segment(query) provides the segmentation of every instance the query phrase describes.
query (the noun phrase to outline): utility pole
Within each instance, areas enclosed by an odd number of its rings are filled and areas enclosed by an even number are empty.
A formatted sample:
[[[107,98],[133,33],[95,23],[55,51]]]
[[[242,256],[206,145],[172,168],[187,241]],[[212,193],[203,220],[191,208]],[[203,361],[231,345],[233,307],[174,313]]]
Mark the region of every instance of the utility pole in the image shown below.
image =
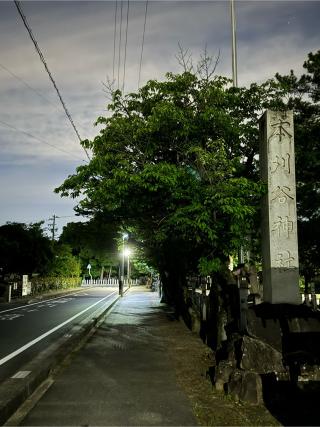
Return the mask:
[[[244,266],[244,255],[243,246],[241,245],[238,249],[238,263],[237,284],[239,292],[239,327],[241,332],[245,332],[247,323],[246,317],[247,307],[248,286],[246,278],[243,276],[244,272],[243,268]],[[236,25],[235,4],[235,0],[230,0],[231,24],[232,46],[232,71],[233,87],[238,87],[237,55]]]
[[[55,232],[57,231],[56,228],[56,219],[59,218],[57,215],[53,214],[53,217],[48,219],[53,222],[49,224],[49,225],[51,232],[52,236],[51,240],[54,241],[55,239]]]
[[[238,81],[237,60],[237,51],[236,28],[236,23],[235,6],[235,2],[234,0],[230,0],[231,23],[232,46],[232,71],[233,87],[238,87]],[[244,262],[244,254],[243,247],[241,246],[238,251],[238,264],[243,264]]]
[[[231,21],[232,41],[232,71],[233,85],[234,87],[238,87],[237,65],[237,56],[236,35],[236,22],[235,9],[234,0],[230,0],[231,17]]]
[[[129,289],[131,287],[130,272],[130,254],[128,250],[127,266],[127,277],[128,285]]]

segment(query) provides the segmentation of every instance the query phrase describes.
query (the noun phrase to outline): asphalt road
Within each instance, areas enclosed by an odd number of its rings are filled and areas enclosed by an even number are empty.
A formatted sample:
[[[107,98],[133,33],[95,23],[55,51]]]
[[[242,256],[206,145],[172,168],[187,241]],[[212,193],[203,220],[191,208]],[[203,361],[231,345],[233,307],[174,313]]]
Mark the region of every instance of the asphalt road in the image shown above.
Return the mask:
[[[72,327],[87,318],[98,309],[103,307],[107,308],[118,295],[118,288],[104,287],[106,288],[86,288],[82,291],[26,305],[17,306],[10,308],[0,309],[0,381],[2,381],[18,372],[24,364],[30,360],[42,350],[46,348],[60,337],[68,333]]]

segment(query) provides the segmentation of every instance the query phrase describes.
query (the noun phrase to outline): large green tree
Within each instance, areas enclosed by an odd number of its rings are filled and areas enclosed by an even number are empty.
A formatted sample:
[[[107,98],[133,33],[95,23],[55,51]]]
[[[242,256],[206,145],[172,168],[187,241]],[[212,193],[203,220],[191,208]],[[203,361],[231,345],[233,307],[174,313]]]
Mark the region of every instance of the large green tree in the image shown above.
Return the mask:
[[[73,255],[69,246],[60,244],[57,242],[52,242],[45,234],[43,228],[43,222],[29,224],[21,223],[8,223],[0,227],[0,266],[5,274],[15,273],[20,274],[39,274],[43,276],[72,277],[80,277],[80,269],[78,259]]]
[[[80,262],[82,274],[87,274],[87,264],[92,266],[91,272],[94,277],[99,277],[110,272],[110,268],[113,274],[117,272],[120,259],[120,256],[117,245],[117,239],[119,235],[118,229],[119,225],[101,220],[97,217],[87,222],[73,222],[69,223],[65,226],[59,239],[60,243],[69,245],[72,249],[73,255],[77,256]]]
[[[132,228],[145,251],[146,257],[160,272],[168,295],[177,302],[186,273],[198,271],[203,274],[209,274],[220,269],[228,255],[236,250],[250,232],[257,228],[253,226],[263,188],[258,181],[255,156],[258,150],[258,118],[263,107],[270,104],[274,91],[273,85],[252,85],[249,89],[233,88],[229,80],[223,77],[203,78],[190,72],[175,75],[168,72],[165,82],[150,81],[136,93],[123,96],[120,91],[114,91],[110,106],[111,117],[100,117],[96,123],[103,127],[93,141],[85,141],[84,145],[92,150],[94,156],[88,165],[78,167],[76,173],[68,177],[57,191],[63,196],[84,196],[76,209],[81,214],[98,216],[106,221],[115,220]]]
[[[75,278],[80,278],[80,263],[77,257],[72,254],[72,249],[70,246],[56,242],[55,241],[54,248],[54,255],[51,261],[48,265],[46,273],[50,276],[56,277]]]
[[[0,227],[0,266],[7,273],[29,274],[34,273],[44,273],[46,270],[54,255],[50,240],[45,236],[42,228],[43,222],[30,224],[18,223],[8,223]]]

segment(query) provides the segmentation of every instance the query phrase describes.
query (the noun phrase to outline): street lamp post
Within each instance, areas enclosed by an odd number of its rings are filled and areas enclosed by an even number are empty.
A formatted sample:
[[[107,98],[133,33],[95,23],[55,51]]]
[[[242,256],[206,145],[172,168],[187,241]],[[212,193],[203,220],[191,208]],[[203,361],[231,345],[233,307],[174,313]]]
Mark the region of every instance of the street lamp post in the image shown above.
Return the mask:
[[[127,265],[127,277],[129,289],[131,286],[130,271],[130,252],[128,252]]]
[[[131,287],[130,284],[130,258],[131,252],[130,248],[127,247],[124,251],[124,256],[127,257],[127,281],[129,289]]]
[[[244,254],[243,247],[241,244],[238,250],[238,263],[239,273],[237,276],[237,284],[239,292],[240,308],[240,315],[239,324],[240,330],[244,332],[246,329],[247,292],[248,286],[246,281],[242,276],[243,272],[244,258]],[[232,72],[233,86],[238,88],[237,54],[236,26],[235,4],[235,0],[230,0],[231,23],[232,41]]]
[[[235,6],[235,2],[234,0],[230,0],[231,23],[232,43],[232,75],[233,85],[234,87],[238,87],[238,81],[237,60],[237,50],[236,27],[236,21]],[[243,248],[241,245],[238,251],[238,263],[243,265],[244,261],[244,253]]]
[[[124,278],[124,272],[125,254],[125,241],[128,237],[128,235],[127,233],[123,233],[122,238],[122,255],[121,270],[119,284],[119,294],[122,298],[123,294]]]

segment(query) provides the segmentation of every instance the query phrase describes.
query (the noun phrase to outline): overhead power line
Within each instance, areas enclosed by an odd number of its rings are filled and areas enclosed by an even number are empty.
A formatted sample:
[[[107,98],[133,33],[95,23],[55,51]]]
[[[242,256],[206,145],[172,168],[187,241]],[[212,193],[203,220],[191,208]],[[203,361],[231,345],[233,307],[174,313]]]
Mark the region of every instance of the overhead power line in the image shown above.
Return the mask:
[[[141,71],[143,55],[144,46],[145,34],[146,24],[147,18],[148,4],[148,0],[147,0],[145,4],[145,12],[144,19],[143,34],[142,38],[141,51],[139,67],[138,85],[138,90],[140,87]]]
[[[49,146],[70,156],[78,160],[80,160],[84,162],[88,162],[85,160],[81,159],[81,158],[74,155],[73,153],[66,150],[60,148],[54,145],[49,143],[46,141],[42,139],[37,137],[30,133],[20,129],[4,121],[0,120],[0,124],[1,124],[13,130],[17,131],[30,137],[36,140],[40,143],[42,143]]]
[[[24,80],[20,77],[14,73],[9,69],[3,65],[1,64],[0,63],[0,67],[13,77],[25,85],[27,88],[35,93],[45,101],[49,103],[55,107],[56,108],[57,106],[48,98],[41,93],[41,92],[34,88],[30,85]]]
[[[117,26],[117,18],[118,4],[118,0],[116,0],[115,6],[115,10],[114,27],[114,37],[113,54],[113,83],[115,80],[115,62],[116,48],[116,44]]]
[[[52,105],[59,113],[60,115],[61,111],[60,109],[59,109],[57,104],[53,102],[48,98],[40,91],[36,89],[19,76],[2,64],[0,64],[0,68],[1,68],[14,78],[21,82],[24,85],[31,91],[32,91],[40,98],[46,102]],[[100,113],[101,111],[100,109],[98,112]],[[97,112],[98,111],[93,111],[93,112]]]
[[[69,112],[59,90],[55,81],[49,69],[43,54],[34,36],[30,26],[27,21],[26,17],[23,12],[20,2],[16,0],[14,2],[25,26],[33,43],[36,50],[39,55],[40,59],[42,62],[56,91],[67,117],[69,120],[81,144],[82,140],[79,133]],[[83,148],[89,160],[90,160],[89,154],[84,146]]]
[[[126,65],[127,47],[128,32],[129,20],[129,0],[127,0],[127,8],[126,21],[126,25],[125,42],[124,57],[123,76],[122,92],[124,93],[125,85],[126,69]]]
[[[40,91],[36,89],[19,76],[6,67],[2,64],[0,64],[0,68],[1,68],[13,77],[19,81],[23,84],[31,91],[32,91],[38,96],[46,102],[51,104],[60,115],[61,111],[60,109],[59,109],[57,104],[53,102],[48,98]],[[105,110],[98,110],[99,113]],[[98,112],[96,111],[91,111],[94,112]]]
[[[55,217],[59,219],[62,218],[66,218],[77,217],[77,215],[66,215],[62,216],[57,216]]]

